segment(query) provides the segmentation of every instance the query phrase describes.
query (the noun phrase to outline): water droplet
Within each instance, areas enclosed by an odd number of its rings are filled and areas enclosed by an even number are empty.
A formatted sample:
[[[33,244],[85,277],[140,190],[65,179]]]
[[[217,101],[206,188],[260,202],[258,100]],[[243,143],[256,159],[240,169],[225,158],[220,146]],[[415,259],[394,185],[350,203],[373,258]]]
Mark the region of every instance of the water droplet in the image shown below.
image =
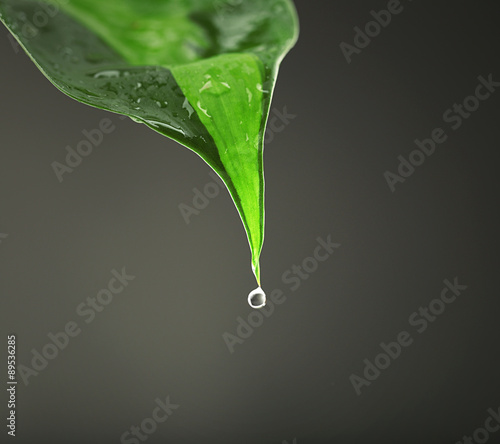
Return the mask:
[[[189,115],[188,116],[190,119],[192,114],[193,114],[194,110],[190,104],[187,98],[186,98],[183,104],[183,108],[188,111]]]
[[[197,103],[198,108],[208,117],[210,118],[213,117],[208,114],[208,110],[203,108],[202,109],[201,103],[199,100]]]
[[[159,130],[163,129],[166,130],[172,130],[177,132],[184,136],[186,136],[186,135],[185,131],[181,128],[170,125],[164,122],[155,121],[151,120],[148,120],[148,123],[155,128]]]
[[[212,88],[212,82],[210,79],[199,91],[200,93],[205,90]]]
[[[283,12],[283,6],[280,4],[276,4],[273,9],[273,12],[277,14],[279,14]]]
[[[102,71],[95,74],[94,75],[93,77],[97,79],[100,78],[116,78],[120,76],[120,75],[119,71],[115,70],[109,70],[105,71]]]
[[[247,87],[246,90],[246,91],[248,95],[248,99],[249,103],[253,100],[252,99],[253,96],[251,92]]]
[[[258,287],[248,294],[248,302],[251,307],[257,309],[264,307],[266,304],[266,295],[264,291],[263,291],[261,287]]]
[[[263,89],[263,86],[261,84],[257,84],[256,86],[257,90],[264,93],[268,93],[269,91]]]

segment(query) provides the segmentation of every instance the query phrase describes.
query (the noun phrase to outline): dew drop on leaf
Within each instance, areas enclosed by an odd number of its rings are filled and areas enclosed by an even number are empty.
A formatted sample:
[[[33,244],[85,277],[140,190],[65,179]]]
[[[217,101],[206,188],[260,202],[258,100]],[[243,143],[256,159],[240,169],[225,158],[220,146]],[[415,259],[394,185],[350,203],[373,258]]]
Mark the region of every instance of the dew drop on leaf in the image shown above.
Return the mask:
[[[205,85],[198,91],[201,92],[208,89],[212,88],[212,82],[210,79],[209,81],[205,83]]]
[[[197,104],[198,108],[208,117],[211,118],[212,116],[208,114],[208,110],[203,108],[200,101],[198,101]]]
[[[94,73],[94,78],[98,79],[99,78],[118,78],[120,75],[119,71],[115,70],[105,70],[107,71],[102,71],[95,74]]]
[[[192,113],[193,115],[194,110],[190,104],[187,98],[185,98],[183,105],[183,109],[184,109],[189,113],[188,118],[191,118]]]

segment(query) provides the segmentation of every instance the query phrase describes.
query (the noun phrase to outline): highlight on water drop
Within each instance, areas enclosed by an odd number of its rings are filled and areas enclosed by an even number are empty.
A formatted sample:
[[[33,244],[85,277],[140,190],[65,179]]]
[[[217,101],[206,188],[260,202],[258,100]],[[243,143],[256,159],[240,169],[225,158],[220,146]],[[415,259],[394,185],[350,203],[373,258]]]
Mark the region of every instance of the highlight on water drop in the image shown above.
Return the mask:
[[[263,291],[261,287],[258,287],[248,294],[248,302],[251,307],[255,309],[259,309],[265,306],[266,304],[266,295],[264,291]]]

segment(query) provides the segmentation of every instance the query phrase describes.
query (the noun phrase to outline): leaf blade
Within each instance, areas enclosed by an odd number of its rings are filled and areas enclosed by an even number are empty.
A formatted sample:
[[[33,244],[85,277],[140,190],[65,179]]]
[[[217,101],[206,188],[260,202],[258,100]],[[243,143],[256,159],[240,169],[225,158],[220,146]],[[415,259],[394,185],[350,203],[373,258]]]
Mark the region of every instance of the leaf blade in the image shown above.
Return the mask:
[[[62,10],[52,18],[50,25],[40,30],[36,38],[29,38],[20,31],[27,25],[20,17],[34,16],[38,4],[29,0],[2,0],[0,7],[1,18],[45,76],[62,92],[83,103],[130,117],[175,140],[198,154],[223,180],[241,217],[249,242],[254,273],[260,286],[259,260],[264,238],[264,201],[263,138],[280,61],[297,40],[298,24],[293,4],[288,0],[242,0],[221,14],[210,0],[127,0],[102,2],[95,0],[67,0]],[[47,0],[47,4],[58,5],[56,0]]]

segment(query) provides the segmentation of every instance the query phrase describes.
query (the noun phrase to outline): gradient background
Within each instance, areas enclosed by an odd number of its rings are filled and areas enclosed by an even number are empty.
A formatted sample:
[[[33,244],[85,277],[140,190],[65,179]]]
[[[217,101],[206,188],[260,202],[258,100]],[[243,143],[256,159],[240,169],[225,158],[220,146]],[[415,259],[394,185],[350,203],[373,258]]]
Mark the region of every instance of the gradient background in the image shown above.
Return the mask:
[[[151,415],[157,397],[181,406],[146,442],[155,443],[297,443],[454,443],[483,425],[489,408],[500,407],[499,308],[499,90],[455,132],[442,122],[443,111],[474,92],[479,74],[500,80],[497,2],[403,2],[405,10],[348,65],[338,46],[341,40],[352,44],[355,27],[371,21],[370,11],[386,8],[387,1],[296,1],[301,21],[301,39],[283,64],[273,106],[298,116],[266,146],[266,239],[262,257],[263,289],[281,288],[288,298],[232,355],[221,337],[224,332],[235,334],[238,315],[246,319],[251,312],[245,297],[255,286],[247,241],[238,214],[225,191],[187,225],[178,210],[179,203],[191,204],[194,189],[210,183],[209,167],[190,151],[140,125],[77,103],[56,90],[24,54],[14,52],[3,27],[0,33],[1,154],[0,169],[0,233],[9,234],[0,244],[0,278],[2,341],[1,368],[6,370],[6,334],[17,334],[17,363],[30,366],[31,352],[49,342],[46,334],[60,332],[68,321],[77,321],[83,332],[27,386],[18,383],[17,439],[1,436],[22,443],[119,443],[124,432]],[[415,138],[428,138],[435,127],[445,127],[450,138],[392,194],[382,173],[396,170],[399,154],[408,159]],[[358,397],[348,379],[352,373],[362,375],[364,359],[375,359],[381,342],[393,341],[401,330],[410,331],[415,342]],[[74,146],[83,138],[81,130],[97,128],[101,118],[110,116],[117,129],[60,184],[50,164],[64,159],[66,145]],[[107,285],[111,270],[125,267],[137,279],[88,325],[74,312],[78,305]],[[456,277],[469,288],[420,336],[408,323],[408,316],[440,295],[444,280]],[[330,236],[342,246],[294,292],[281,279],[283,272],[312,254],[318,236]],[[6,412],[6,395],[2,396],[2,412]],[[500,442],[500,431],[490,442]]]

